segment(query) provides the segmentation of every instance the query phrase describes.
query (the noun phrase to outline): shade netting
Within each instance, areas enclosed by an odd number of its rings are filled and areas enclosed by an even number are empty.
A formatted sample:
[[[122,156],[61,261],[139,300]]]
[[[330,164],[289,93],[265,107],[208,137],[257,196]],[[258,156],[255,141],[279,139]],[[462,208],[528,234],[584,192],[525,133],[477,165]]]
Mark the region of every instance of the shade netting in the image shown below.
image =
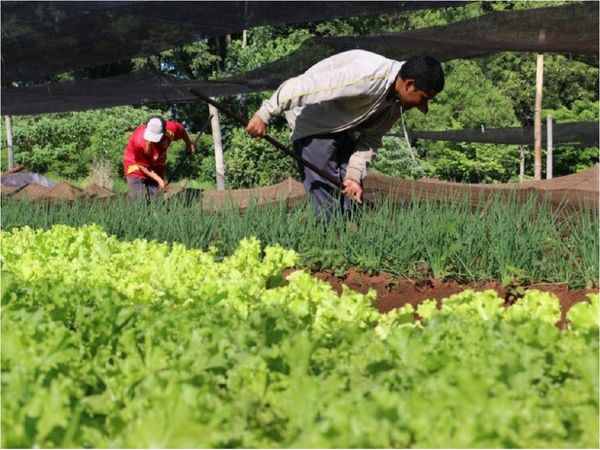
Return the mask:
[[[132,104],[148,104],[156,102],[193,102],[196,98],[186,90],[191,86],[210,96],[226,96],[273,89],[286,79],[299,74],[321,59],[342,51],[359,48],[375,52],[394,59],[403,60],[416,55],[428,54],[442,61],[480,56],[505,51],[528,52],[545,52],[587,57],[596,65],[598,52],[598,2],[585,2],[553,7],[526,10],[494,12],[475,18],[446,25],[381,35],[329,37],[310,38],[297,50],[288,56],[245,73],[218,80],[179,80],[151,69],[117,77],[7,88],[1,90],[2,114],[33,114],[72,111]],[[4,28],[4,4],[8,3],[14,8],[13,2],[2,2],[3,14],[2,67],[7,79],[33,77],[40,65],[55,64],[53,58],[38,58],[47,51],[34,45],[22,52],[32,52],[17,58],[14,53],[17,46],[16,37]],[[82,39],[78,23],[71,34],[59,26],[56,39],[66,39],[62,50],[68,58],[83,58],[95,52],[95,45],[123,47],[127,42],[132,48],[142,44],[129,36],[121,43],[101,36],[92,42],[79,41],[74,53],[69,52],[73,39]],[[377,14],[394,11],[399,12],[411,7],[424,7],[420,2],[389,2],[377,10]],[[328,6],[331,2],[315,2],[309,7],[318,18],[333,16],[334,10]],[[282,2],[273,10],[295,11],[289,2]],[[348,15],[352,15],[353,2],[342,2]],[[317,15],[314,4],[323,5],[322,15]],[[236,26],[255,24],[247,18]],[[370,10],[366,5],[361,14],[374,13],[375,8]],[[177,29],[178,22],[168,22],[170,29]],[[436,2],[423,2],[430,7],[439,6]],[[117,19],[129,21],[130,17],[116,15]],[[160,46],[149,46],[150,51],[161,50]],[[190,12],[190,23],[199,19]],[[294,22],[308,16],[299,13]],[[247,2],[248,7],[259,7],[253,2]],[[139,54],[138,50],[132,51],[128,55]],[[146,5],[159,2],[142,2]],[[190,9],[197,2],[190,2]],[[67,69],[64,63],[60,70]],[[126,4],[122,10],[128,11]]]
[[[357,17],[460,4],[460,2],[422,1],[356,1],[351,2],[337,1],[308,2],[304,1],[48,1],[2,1],[1,5],[2,77],[3,81],[34,81],[63,72],[110,63],[121,60],[153,55],[165,50],[206,37],[219,36],[266,24],[302,23],[341,17]]]
[[[455,142],[478,143],[524,145],[532,145],[534,141],[534,127],[530,126],[524,127],[513,127],[487,128],[483,124],[480,128],[442,131],[411,131],[407,132],[410,141],[425,140]],[[555,122],[552,126],[552,138],[553,146],[566,145],[589,146],[598,146],[599,140],[599,121],[582,121],[580,122],[565,123],[559,124]],[[546,127],[542,128],[542,145],[546,147],[548,135]],[[390,133],[389,136],[395,136],[404,138],[404,134]]]

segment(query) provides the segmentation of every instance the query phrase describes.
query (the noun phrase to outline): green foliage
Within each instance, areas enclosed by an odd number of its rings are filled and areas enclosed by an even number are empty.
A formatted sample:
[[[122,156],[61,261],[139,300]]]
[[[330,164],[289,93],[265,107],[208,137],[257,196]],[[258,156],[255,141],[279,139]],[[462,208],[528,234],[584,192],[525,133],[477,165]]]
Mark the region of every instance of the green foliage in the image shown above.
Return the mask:
[[[242,40],[234,40],[229,47],[227,53],[227,57],[225,61],[225,74],[236,75],[248,71],[285,56],[294,51],[301,45],[303,41],[311,37],[311,33],[307,30],[301,28],[293,29],[288,33],[284,34],[277,33],[277,27],[263,26],[250,29],[247,33],[247,45],[243,46]]]
[[[155,65],[159,64],[171,75],[178,77],[195,79],[208,77],[214,71],[215,65],[220,59],[219,56],[212,53],[208,42],[200,40],[177,48],[165,51],[160,54],[160,58],[153,61]]]
[[[231,188],[244,188],[254,186],[264,186],[277,183],[289,177],[298,177],[297,162],[292,158],[266,141],[252,139],[241,127],[233,130],[229,149],[225,156],[227,182]],[[288,130],[282,131],[270,126],[269,132],[271,136],[291,149]]]
[[[90,166],[95,159],[109,160],[113,167],[115,175],[123,173],[121,163],[124,149],[130,134],[134,128],[145,121],[149,115],[161,113],[144,108],[119,107],[110,109],[68,113],[47,114],[36,116],[18,116],[13,118],[13,136],[15,160],[17,164],[25,164],[28,169],[34,172],[45,173],[51,172],[66,179],[77,179],[87,176]]]
[[[564,123],[582,121],[599,121],[600,103],[598,100],[592,100],[583,98],[575,100],[570,107],[563,105],[555,109],[543,109],[542,113],[542,117],[546,118],[548,114],[551,114],[553,119],[557,123]]]
[[[598,339],[597,294],[591,299],[593,308],[574,307],[569,328],[559,331],[554,325],[559,307],[557,298],[534,290],[506,310],[496,293],[466,291],[444,301],[439,311],[431,300],[417,308],[422,321],[414,321],[412,305],[383,316],[374,307],[374,291],[364,295],[345,289],[339,297],[329,285],[297,270],[283,280],[282,270],[296,263],[298,255],[279,246],[265,248],[262,256],[257,239],[243,240],[234,255],[217,262],[214,250],[206,252],[140,240],[120,242],[93,225],[80,229],[58,226],[44,232],[23,229],[3,234],[2,307],[2,447],[183,448],[567,448],[598,447]]]
[[[513,111],[510,99],[495,87],[494,83],[486,78],[483,72],[475,62],[470,60],[447,62],[444,67],[446,81],[444,90],[431,101],[429,112],[426,116],[415,110],[407,116],[407,125],[417,126],[422,129],[435,130],[467,128],[476,128],[483,124],[488,127],[505,126],[512,126],[517,124],[517,120]]]
[[[586,169],[598,162],[599,152],[598,147],[584,147],[578,146],[560,145],[555,148],[553,154],[553,173],[554,177],[568,174]],[[599,121],[600,104],[598,100],[592,100],[583,98],[573,101],[570,107],[563,105],[555,109],[543,109],[542,116],[545,120],[548,114],[552,115],[553,124],[558,124],[581,121]]]
[[[598,329],[599,305],[599,295],[588,294],[589,303],[584,303],[582,302],[572,306],[567,315],[567,317],[572,327],[581,330],[588,330],[596,333],[597,336]]]
[[[407,129],[430,130],[441,130],[471,128],[490,127],[515,126],[517,122],[510,100],[486,78],[477,64],[473,61],[465,60],[445,64],[446,84],[444,90],[430,102],[430,109],[427,116],[416,110],[406,113]],[[517,146],[421,141],[415,144],[426,165],[429,176],[445,179],[475,183],[497,181],[507,181],[518,171],[519,155]],[[400,125],[396,125],[393,131],[401,133]]]
[[[505,96],[511,99],[515,114],[522,125],[533,125],[535,98],[536,58],[535,54],[525,54],[505,52],[481,59],[481,65],[486,75]],[[543,108],[552,110],[564,107],[570,109],[576,100],[598,102],[598,68],[558,55],[544,55],[544,66]]]
[[[171,144],[168,151],[168,162],[166,170],[166,178],[171,182],[181,181],[183,179],[195,179],[201,183],[207,182],[212,183],[215,179],[215,167],[212,136],[204,133],[196,143],[196,153],[191,157],[187,154],[184,140],[177,141]],[[188,133],[192,143],[196,139],[194,133]]]
[[[471,2],[459,7],[447,8],[436,8],[405,12],[402,18],[403,27],[402,31],[411,29],[445,25],[451,23],[472,18],[481,15],[486,2]]]
[[[425,168],[416,155],[417,149],[410,150],[404,139],[397,137],[390,136],[383,138],[382,146],[378,151],[370,167],[371,170],[387,175],[407,179],[418,179],[422,177],[426,174]]]
[[[289,210],[286,202],[257,206],[252,203],[241,213],[237,208],[210,212],[203,210],[200,204],[179,203],[175,200],[148,205],[133,204],[128,198],[118,198],[111,201],[81,201],[49,204],[6,199],[2,205],[2,226],[6,230],[27,225],[38,228],[46,228],[56,224],[80,225],[95,223],[122,239],[132,240],[138,238],[153,239],[162,242],[179,242],[191,247],[204,249],[214,246],[224,255],[231,255],[241,239],[255,235],[267,245],[278,243],[299,252],[305,265],[340,273],[352,267],[371,272],[383,271],[399,276],[413,278],[449,278],[460,281],[479,282],[498,280],[507,283],[516,279],[521,285],[533,282],[565,283],[573,288],[598,286],[599,254],[598,214],[592,210],[569,210],[569,214],[557,214],[547,203],[533,196],[526,199],[490,197],[473,206],[471,197],[455,196],[443,203],[416,199],[399,204],[383,201],[366,205],[357,211],[352,220],[356,227],[348,227],[346,217],[334,217],[327,228],[316,218],[311,205],[303,204]]]
[[[215,170],[216,170],[213,141],[211,134],[203,134],[196,144],[196,153],[192,160],[188,158],[181,170],[180,177],[189,177],[197,180],[203,183],[209,183],[214,184],[216,180]],[[171,162],[167,168],[171,170],[178,166],[182,158],[185,157],[185,146],[183,146],[177,154],[176,151],[171,152],[169,159]]]

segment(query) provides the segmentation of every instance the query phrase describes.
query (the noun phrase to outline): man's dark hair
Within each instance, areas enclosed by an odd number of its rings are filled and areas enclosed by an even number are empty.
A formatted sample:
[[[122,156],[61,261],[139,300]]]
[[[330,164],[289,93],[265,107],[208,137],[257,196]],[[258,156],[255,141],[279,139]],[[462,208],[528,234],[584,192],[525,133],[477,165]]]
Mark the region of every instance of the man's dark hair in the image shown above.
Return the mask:
[[[414,79],[416,89],[426,91],[431,91],[438,93],[442,91],[444,86],[444,73],[440,62],[434,58],[429,56],[418,56],[408,59],[402,66],[400,72],[400,76],[403,80],[410,79]]]

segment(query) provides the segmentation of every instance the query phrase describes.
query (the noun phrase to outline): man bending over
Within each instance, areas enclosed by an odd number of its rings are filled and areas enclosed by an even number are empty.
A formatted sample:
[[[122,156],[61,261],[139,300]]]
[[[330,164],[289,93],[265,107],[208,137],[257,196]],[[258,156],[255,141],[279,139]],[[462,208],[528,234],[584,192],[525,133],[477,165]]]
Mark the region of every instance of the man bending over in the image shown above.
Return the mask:
[[[304,187],[316,212],[328,219],[337,207],[343,213],[351,208],[350,198],[361,204],[363,194],[362,181],[366,174],[368,166],[382,142],[382,138],[405,111],[415,107],[427,114],[429,100],[442,91],[444,84],[444,74],[440,63],[430,56],[419,56],[400,62],[371,52],[360,50],[351,50],[327,58],[311,67],[303,74],[283,82],[271,97],[265,101],[248,123],[246,130],[252,136],[258,138],[265,135],[271,118],[284,114],[291,128],[294,151],[305,160],[312,163],[340,181],[345,197],[341,197],[333,185],[310,169],[300,165],[300,171]]]

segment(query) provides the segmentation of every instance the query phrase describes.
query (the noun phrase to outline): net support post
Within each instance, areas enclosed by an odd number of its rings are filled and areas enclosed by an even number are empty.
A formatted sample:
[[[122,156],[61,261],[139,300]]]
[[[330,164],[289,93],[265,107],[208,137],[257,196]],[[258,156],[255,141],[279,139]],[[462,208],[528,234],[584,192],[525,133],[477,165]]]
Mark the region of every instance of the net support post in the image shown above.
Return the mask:
[[[537,53],[536,76],[536,90],[534,116],[534,180],[542,180],[542,129],[541,120],[543,79],[544,57],[543,53]]]
[[[5,116],[6,130],[7,151],[8,155],[8,168],[9,170],[14,168],[14,158],[13,143],[12,122],[12,118],[9,114]]]
[[[220,124],[217,108],[210,104],[209,105],[209,114],[211,117],[211,125],[215,157],[216,182],[217,190],[225,190],[225,176],[223,152]]]
[[[521,183],[525,181],[525,150],[524,145],[519,145],[520,151],[520,165],[519,180]]]
[[[552,115],[548,114],[546,123],[547,127],[547,131],[546,138],[547,144],[546,167],[546,179],[553,179],[553,122]]]
[[[15,156],[13,148],[12,133],[12,116],[3,116],[6,123],[6,149],[8,153],[8,169],[14,169],[15,165]]]

